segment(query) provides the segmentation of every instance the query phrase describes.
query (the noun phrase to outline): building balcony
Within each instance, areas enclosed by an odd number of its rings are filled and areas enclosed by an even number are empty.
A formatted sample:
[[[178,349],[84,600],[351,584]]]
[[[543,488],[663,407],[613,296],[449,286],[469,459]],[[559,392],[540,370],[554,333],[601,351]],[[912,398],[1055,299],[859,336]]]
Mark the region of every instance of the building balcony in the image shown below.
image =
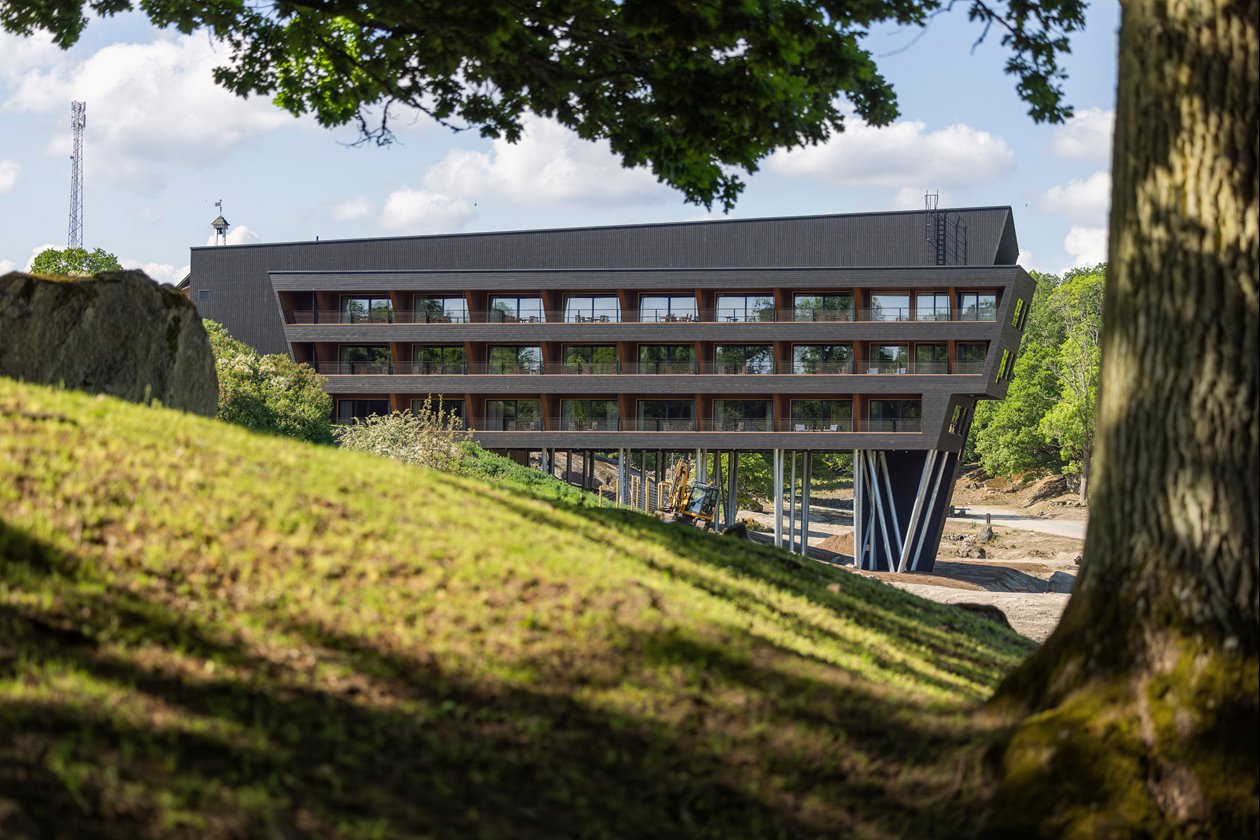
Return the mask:
[[[677,313],[649,310],[603,315],[569,315],[555,311],[520,317],[496,310],[438,313],[416,310],[349,312],[334,310],[293,310],[285,313],[285,323],[289,325],[361,325],[424,324],[441,325],[484,324],[537,325],[642,323],[646,324],[749,323],[860,323],[958,321],[979,322],[996,322],[996,312],[959,310],[948,313],[923,313],[908,309],[870,309],[819,311],[785,308],[751,312],[710,309],[686,313]]]
[[[702,430],[695,418],[557,418],[508,419],[479,417],[471,420],[467,426],[474,432],[696,432],[815,434],[875,434],[898,433],[918,434],[922,432],[922,418],[863,420],[860,428],[855,430],[851,419],[825,420],[805,420],[799,419],[777,420],[761,418],[712,419]]]
[[[312,365],[323,376],[388,375],[474,376],[642,376],[855,376],[853,362],[793,366],[792,361],[783,361],[775,371],[757,366],[714,362],[608,363],[543,363],[512,366],[485,362],[456,363],[360,361],[356,362],[317,362]],[[920,362],[916,363],[872,360],[860,363],[861,375],[929,375],[974,376],[983,374],[985,362]]]

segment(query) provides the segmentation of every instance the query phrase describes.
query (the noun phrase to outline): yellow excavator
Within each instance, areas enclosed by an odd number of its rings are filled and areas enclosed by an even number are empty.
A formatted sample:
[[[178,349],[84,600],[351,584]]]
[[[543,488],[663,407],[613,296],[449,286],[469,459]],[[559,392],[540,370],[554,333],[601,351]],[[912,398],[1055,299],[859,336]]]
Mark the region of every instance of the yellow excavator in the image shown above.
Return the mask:
[[[719,501],[719,490],[717,486],[699,482],[691,483],[691,465],[686,459],[680,459],[676,466],[670,496],[666,510],[675,517],[676,521],[686,522],[707,531],[713,529],[716,509]]]

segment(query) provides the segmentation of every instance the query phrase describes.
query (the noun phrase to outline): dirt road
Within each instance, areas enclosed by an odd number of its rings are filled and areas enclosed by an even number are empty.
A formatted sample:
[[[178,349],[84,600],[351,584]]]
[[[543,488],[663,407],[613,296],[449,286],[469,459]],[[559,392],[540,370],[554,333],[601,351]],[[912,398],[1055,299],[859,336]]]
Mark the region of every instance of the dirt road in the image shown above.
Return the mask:
[[[987,514],[991,517],[992,523],[1015,529],[1031,531],[1074,539],[1084,540],[1088,521],[1067,519],[1045,519],[1029,516],[1014,508],[970,505],[966,507],[967,515],[949,518],[958,521],[984,522]]]

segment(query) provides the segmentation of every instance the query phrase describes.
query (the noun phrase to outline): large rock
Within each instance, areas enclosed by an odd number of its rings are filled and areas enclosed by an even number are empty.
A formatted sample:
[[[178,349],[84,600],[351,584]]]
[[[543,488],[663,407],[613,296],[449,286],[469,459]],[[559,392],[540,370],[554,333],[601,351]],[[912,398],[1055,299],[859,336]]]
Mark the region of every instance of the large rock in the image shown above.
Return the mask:
[[[194,306],[173,287],[157,284],[140,271],[123,271],[82,278],[56,278],[13,272],[0,277],[0,376],[106,394],[141,403],[154,399],[169,407],[212,416],[217,410],[218,387],[213,356],[200,318]]]

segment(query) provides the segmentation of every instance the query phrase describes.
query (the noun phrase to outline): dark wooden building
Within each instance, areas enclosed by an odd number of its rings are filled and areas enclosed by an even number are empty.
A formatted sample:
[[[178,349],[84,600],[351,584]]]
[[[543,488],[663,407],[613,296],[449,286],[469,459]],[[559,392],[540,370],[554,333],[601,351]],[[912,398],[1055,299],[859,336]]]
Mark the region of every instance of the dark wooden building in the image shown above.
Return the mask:
[[[1035,282],[1016,263],[1018,246],[1010,207],[983,208],[193,248],[189,294],[201,312],[262,352],[287,353],[324,373],[340,420],[403,409],[432,396],[460,414],[482,445],[495,450],[775,451],[780,481],[785,452],[848,451],[855,453],[857,553],[866,568],[927,569],[935,554],[961,448],[977,400],[1004,397]]]

